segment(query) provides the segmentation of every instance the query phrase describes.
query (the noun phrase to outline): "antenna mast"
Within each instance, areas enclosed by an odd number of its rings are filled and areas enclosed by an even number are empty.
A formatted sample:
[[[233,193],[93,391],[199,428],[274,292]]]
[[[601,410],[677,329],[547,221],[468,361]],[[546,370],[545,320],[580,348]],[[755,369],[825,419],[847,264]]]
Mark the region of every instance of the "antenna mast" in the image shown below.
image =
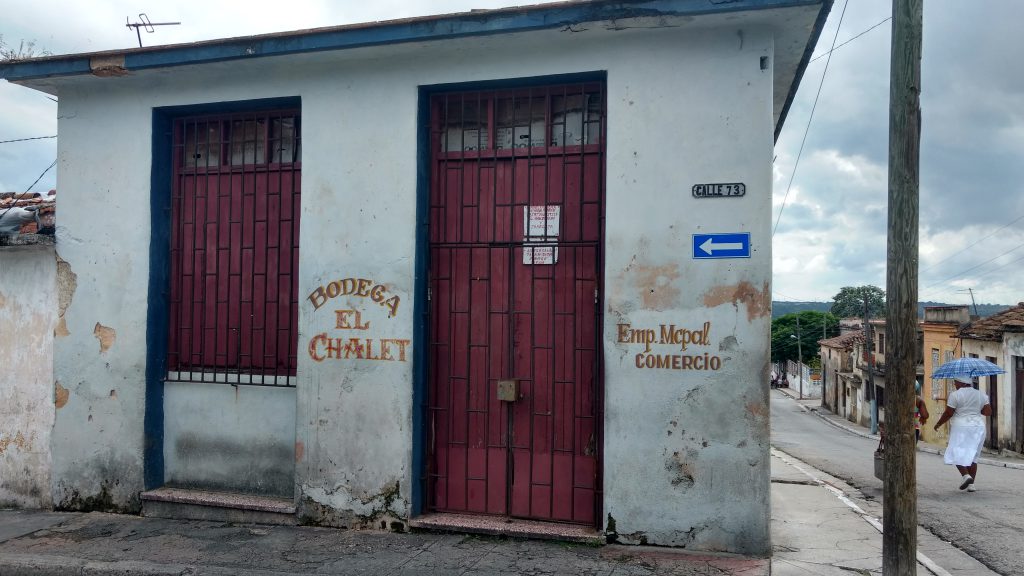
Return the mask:
[[[141,34],[141,29],[145,29],[146,33],[151,33],[155,32],[155,26],[176,25],[180,25],[182,22],[166,22],[152,23],[144,12],[138,15],[139,18],[139,22],[133,23],[129,21],[129,17],[126,17],[126,28],[134,28],[136,32],[140,48],[142,47]]]

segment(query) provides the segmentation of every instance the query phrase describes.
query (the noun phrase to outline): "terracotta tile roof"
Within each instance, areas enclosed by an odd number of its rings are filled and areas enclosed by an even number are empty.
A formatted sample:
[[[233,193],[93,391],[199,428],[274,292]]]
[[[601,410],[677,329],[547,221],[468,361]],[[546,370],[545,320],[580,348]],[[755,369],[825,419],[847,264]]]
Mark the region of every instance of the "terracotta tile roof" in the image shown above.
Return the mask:
[[[21,193],[11,192],[0,193],[0,233],[17,234],[34,234],[41,233],[53,235],[56,206],[56,190],[51,190],[46,193],[32,192]],[[46,227],[40,232],[40,221]]]
[[[963,338],[967,338],[979,340],[991,340],[996,341],[1001,340],[1004,332],[1009,331],[1024,331],[1024,301],[1006,310],[972,322],[959,330],[957,336]]]
[[[864,341],[864,336],[862,332],[852,332],[835,337],[818,341],[819,344],[833,348],[852,348],[854,344],[861,343]]]

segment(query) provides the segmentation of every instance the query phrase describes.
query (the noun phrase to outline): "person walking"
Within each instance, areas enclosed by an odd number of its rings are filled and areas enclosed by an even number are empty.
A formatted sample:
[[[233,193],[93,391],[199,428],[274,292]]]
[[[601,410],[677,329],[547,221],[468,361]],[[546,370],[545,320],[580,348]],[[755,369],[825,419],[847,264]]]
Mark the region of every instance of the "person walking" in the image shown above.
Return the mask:
[[[921,382],[915,382],[915,406],[913,415],[915,430],[915,443],[920,442],[921,431],[921,427],[926,423],[929,418],[929,413],[926,404],[920,394],[921,390]]]
[[[934,426],[935,431],[949,420],[951,424],[948,445],[944,455],[944,463],[955,465],[961,476],[959,489],[975,492],[974,484],[977,478],[977,462],[985,437],[985,421],[983,417],[991,414],[990,398],[985,394],[974,388],[971,378],[964,376],[954,378],[956,390],[948,397],[946,409]]]

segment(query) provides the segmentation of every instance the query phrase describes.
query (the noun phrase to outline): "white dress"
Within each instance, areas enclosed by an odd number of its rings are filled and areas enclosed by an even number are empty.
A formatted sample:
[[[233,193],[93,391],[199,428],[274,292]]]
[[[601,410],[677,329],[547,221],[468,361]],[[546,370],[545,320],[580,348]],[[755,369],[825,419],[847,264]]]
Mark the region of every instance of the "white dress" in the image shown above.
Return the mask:
[[[944,463],[962,466],[969,466],[975,462],[980,454],[985,437],[986,430],[984,417],[981,413],[981,409],[990,402],[989,397],[979,390],[969,387],[956,389],[948,398],[947,407],[956,409],[950,421],[951,429],[948,446],[944,454]]]

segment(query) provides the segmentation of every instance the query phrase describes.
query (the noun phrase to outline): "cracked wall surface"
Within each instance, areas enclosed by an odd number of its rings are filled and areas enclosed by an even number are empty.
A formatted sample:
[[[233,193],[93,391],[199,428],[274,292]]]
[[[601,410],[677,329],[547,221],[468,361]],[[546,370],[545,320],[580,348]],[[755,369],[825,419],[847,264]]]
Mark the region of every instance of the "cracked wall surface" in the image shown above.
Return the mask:
[[[51,427],[54,419],[53,334],[56,317],[56,264],[52,246],[0,250],[0,368],[0,488],[0,507],[47,508],[50,504],[50,447]]]

